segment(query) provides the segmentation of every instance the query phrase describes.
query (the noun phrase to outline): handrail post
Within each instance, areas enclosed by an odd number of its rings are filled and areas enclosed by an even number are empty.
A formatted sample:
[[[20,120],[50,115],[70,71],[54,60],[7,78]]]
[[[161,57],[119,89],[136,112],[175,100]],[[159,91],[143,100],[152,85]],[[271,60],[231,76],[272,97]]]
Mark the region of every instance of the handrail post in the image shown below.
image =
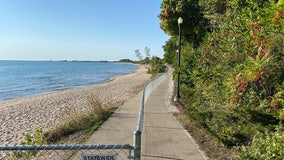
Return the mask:
[[[140,160],[141,158],[141,133],[142,135],[141,131],[137,130],[134,132],[134,160]]]

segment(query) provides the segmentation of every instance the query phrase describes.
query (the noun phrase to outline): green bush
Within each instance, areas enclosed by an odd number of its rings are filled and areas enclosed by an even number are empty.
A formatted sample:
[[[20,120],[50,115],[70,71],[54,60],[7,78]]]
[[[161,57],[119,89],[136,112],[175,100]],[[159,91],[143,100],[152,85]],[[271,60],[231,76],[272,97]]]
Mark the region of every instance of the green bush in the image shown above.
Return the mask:
[[[239,159],[248,160],[283,160],[284,158],[284,131],[282,125],[280,125],[276,128],[276,132],[271,132],[267,131],[263,133],[258,132],[249,146],[245,146],[241,147],[241,152],[239,156]]]
[[[284,30],[284,5],[283,0],[274,1],[270,0],[230,0],[226,1],[212,0],[199,0],[197,4],[203,6],[203,12],[210,22],[215,24],[209,26],[208,31],[201,41],[194,45],[194,36],[185,35],[185,33],[198,33],[198,25],[192,28],[183,26],[182,49],[180,76],[182,101],[186,103],[186,110],[189,118],[195,121],[196,124],[204,129],[220,142],[229,147],[248,145],[259,132],[272,131],[278,124],[284,120]],[[188,6],[190,2],[185,1],[181,2],[164,0],[162,4],[163,9],[161,15],[165,15],[165,23],[171,27],[177,26],[175,18],[175,23],[171,23],[174,18],[181,16],[187,20],[184,11],[180,13],[176,6]],[[167,61],[172,62],[169,58],[175,57],[176,51],[177,38],[173,35],[164,48],[166,55]],[[218,7],[217,2],[222,2],[221,8]],[[222,10],[221,14],[218,14],[216,8]],[[200,21],[196,24],[205,24]],[[195,17],[190,17],[190,21]],[[170,12],[175,9],[175,12]]]
[[[249,0],[237,13],[234,18],[229,20],[215,29],[212,33],[208,33],[203,42],[194,52],[188,49],[182,65],[182,85],[181,92],[188,103],[187,108],[189,117],[197,121],[221,142],[228,146],[240,145],[248,143],[256,132],[266,128],[271,129],[273,125],[277,125],[280,120],[284,117],[283,94],[282,84],[284,80],[284,58],[283,54],[284,42],[284,38],[283,34],[284,28],[284,14],[283,7],[273,3],[264,3],[252,0]],[[229,4],[240,5],[240,1],[236,0]]]
[[[41,129],[36,129],[35,134],[33,135],[27,134],[25,137],[25,141],[23,141],[19,144],[22,145],[41,145],[43,144],[42,131]],[[18,158],[29,159],[34,156],[39,152],[35,150],[33,151],[14,151],[12,154],[13,157]]]
[[[163,63],[161,59],[159,57],[153,56],[151,59],[150,68],[148,68],[148,73],[151,74],[162,73],[166,71],[166,67]]]

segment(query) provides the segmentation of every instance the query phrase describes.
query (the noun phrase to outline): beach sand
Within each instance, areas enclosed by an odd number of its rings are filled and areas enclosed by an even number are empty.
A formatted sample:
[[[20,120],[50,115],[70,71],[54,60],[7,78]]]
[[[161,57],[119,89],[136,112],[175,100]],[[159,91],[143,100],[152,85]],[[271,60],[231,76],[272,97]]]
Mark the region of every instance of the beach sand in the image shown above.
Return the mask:
[[[70,89],[66,90],[53,92],[45,94],[38,95],[20,98],[2,101],[0,103],[0,145],[11,145],[18,144],[24,140],[25,135],[34,133],[37,128],[46,131],[62,124],[72,117],[73,117],[79,114],[86,113],[91,109],[88,98],[98,98],[105,106],[112,107],[118,107],[128,99],[137,94],[150,79],[150,74],[146,74],[147,70],[144,66],[139,66],[133,73],[114,77],[108,82]],[[132,107],[139,107],[139,103],[138,105]]]

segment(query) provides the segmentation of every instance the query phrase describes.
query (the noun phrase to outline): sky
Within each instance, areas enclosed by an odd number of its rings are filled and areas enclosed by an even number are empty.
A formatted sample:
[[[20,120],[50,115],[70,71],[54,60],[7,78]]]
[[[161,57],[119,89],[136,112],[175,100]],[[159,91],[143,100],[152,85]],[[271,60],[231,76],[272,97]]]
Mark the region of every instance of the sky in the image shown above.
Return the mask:
[[[144,56],[144,47],[150,48],[150,54],[162,58],[164,53],[162,47],[169,38],[160,28],[160,21],[157,16],[160,12],[160,5],[163,0],[1,0],[0,5],[0,60],[108,60],[110,61],[124,59],[138,60],[134,53],[137,48]]]

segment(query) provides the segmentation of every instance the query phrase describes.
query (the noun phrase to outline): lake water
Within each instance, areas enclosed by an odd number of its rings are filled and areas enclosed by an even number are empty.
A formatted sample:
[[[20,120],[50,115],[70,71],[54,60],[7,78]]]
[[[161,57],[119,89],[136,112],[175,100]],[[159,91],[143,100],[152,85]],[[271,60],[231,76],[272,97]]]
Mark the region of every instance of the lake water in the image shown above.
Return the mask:
[[[27,96],[49,92],[82,86],[93,84],[100,83],[107,81],[112,77],[118,75],[128,74],[133,72],[136,68],[136,66],[132,64],[125,64],[105,62],[75,62],[41,61],[0,61],[0,100],[2,100],[20,97]]]

